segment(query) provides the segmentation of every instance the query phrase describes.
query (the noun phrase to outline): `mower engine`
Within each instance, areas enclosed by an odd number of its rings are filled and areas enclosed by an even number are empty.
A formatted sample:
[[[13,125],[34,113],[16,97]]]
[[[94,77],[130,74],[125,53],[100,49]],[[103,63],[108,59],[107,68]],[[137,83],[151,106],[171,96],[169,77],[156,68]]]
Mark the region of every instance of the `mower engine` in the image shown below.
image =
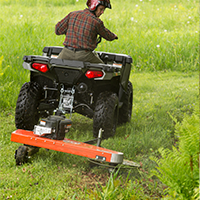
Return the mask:
[[[72,121],[68,119],[65,118],[65,116],[62,116],[52,115],[46,118],[41,120],[39,124],[34,126],[34,134],[39,136],[48,138],[58,140],[63,140],[65,137],[65,133],[67,133],[71,127],[72,123]]]

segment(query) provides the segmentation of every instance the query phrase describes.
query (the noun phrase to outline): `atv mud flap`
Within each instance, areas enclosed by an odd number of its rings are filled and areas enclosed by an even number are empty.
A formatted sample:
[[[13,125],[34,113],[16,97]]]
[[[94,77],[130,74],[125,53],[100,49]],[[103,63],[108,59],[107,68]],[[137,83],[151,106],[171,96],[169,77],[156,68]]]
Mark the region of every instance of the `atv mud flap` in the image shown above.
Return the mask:
[[[11,136],[11,141],[37,147],[53,150],[62,152],[72,154],[89,158],[94,160],[116,164],[123,164],[123,153],[119,152],[92,145],[81,142],[76,141],[65,138],[64,140],[54,140],[38,136],[33,133],[33,131],[30,131],[19,129],[15,131],[14,131]]]

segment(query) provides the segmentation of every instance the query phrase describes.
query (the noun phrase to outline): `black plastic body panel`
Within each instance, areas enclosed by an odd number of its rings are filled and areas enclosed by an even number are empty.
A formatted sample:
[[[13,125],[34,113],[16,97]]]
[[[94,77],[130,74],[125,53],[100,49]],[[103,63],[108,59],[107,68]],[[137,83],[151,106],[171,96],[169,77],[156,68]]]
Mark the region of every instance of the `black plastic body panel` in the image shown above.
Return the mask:
[[[24,61],[29,63],[30,62],[41,61],[39,62],[49,63],[50,59],[49,57],[39,56],[32,55],[30,56],[24,56],[23,59]]]
[[[83,74],[81,70],[77,70],[73,69],[63,68],[55,67],[54,70],[57,75],[58,79],[58,82],[63,83],[70,85],[74,85],[77,81]]]
[[[63,47],[44,47],[43,52],[44,53],[48,54],[47,55],[47,56],[56,55],[57,55],[62,51]]]
[[[85,68],[85,66],[84,62],[80,61],[70,60],[66,60],[54,58],[51,58],[49,61],[50,64],[54,66],[54,65],[58,66],[56,65],[61,66],[65,66],[69,68],[81,68],[79,69]]]

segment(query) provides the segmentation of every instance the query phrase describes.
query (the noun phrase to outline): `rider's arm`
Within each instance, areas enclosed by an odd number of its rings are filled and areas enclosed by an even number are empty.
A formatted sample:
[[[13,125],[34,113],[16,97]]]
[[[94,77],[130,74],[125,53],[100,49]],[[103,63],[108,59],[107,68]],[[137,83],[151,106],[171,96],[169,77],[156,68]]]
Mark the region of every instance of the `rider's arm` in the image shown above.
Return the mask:
[[[97,27],[97,31],[100,36],[109,41],[111,41],[115,39],[118,39],[117,35],[113,33],[109,30],[106,28],[105,27],[102,21],[101,20]]]
[[[55,31],[56,35],[61,35],[65,34],[66,35],[67,30],[68,26],[69,16],[71,14],[68,15],[59,22],[57,23],[55,27]]]

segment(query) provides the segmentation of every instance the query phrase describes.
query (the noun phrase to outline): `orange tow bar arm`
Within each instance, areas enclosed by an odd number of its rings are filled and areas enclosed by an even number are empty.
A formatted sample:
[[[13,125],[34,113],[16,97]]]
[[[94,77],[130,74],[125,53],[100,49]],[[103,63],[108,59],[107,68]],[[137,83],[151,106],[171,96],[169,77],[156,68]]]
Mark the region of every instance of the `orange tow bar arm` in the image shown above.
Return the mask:
[[[33,146],[48,149],[62,152],[76,155],[86,157],[100,161],[104,161],[112,163],[119,164],[123,163],[123,153],[119,152],[92,145],[81,142],[76,141],[65,138],[64,140],[55,140],[39,136],[34,134],[33,131],[29,131],[20,129],[18,129],[12,133],[11,137],[11,141],[19,143]]]

